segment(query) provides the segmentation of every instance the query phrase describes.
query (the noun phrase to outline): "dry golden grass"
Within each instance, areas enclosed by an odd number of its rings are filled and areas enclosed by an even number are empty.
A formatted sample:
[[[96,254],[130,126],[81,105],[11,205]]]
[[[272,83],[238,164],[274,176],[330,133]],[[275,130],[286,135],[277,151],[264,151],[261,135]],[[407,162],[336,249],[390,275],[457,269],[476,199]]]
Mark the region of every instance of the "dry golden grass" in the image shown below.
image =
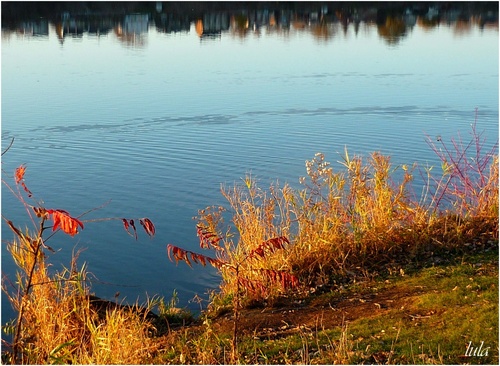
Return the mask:
[[[74,257],[70,268],[51,275],[48,270],[41,238],[31,240],[27,231],[23,236],[19,236],[7,246],[19,269],[17,277],[21,287],[21,292],[13,293],[3,288],[14,308],[19,314],[17,333],[13,336],[15,344],[11,356],[10,362],[26,364],[70,363],[77,364],[137,364],[147,361],[153,348],[153,341],[150,335],[151,324],[138,312],[132,308],[108,308],[103,318],[91,304],[85,266],[78,269],[76,265],[77,253]]]
[[[261,189],[253,177],[247,176],[244,183],[221,191],[229,203],[229,209],[234,230],[224,227],[222,211],[201,210],[200,221],[223,238],[229,255],[228,263],[239,262],[262,242],[276,236],[286,236],[292,242],[285,250],[264,256],[256,262],[241,263],[250,280],[263,280],[256,269],[265,268],[290,271],[299,277],[302,284],[310,286],[328,282],[332,277],[368,273],[372,267],[379,269],[394,260],[409,260],[432,247],[456,249],[475,238],[494,238],[498,231],[498,156],[492,156],[489,167],[484,165],[478,180],[471,176],[464,177],[475,189],[461,191],[448,185],[449,170],[444,170],[441,178],[433,180],[439,185],[427,189],[426,195],[417,200],[412,185],[416,167],[393,167],[388,156],[373,152],[367,160],[357,156],[351,158],[346,150],[341,162],[346,169],[335,173],[321,152],[306,163],[307,177],[300,178],[304,189],[294,191],[288,186],[271,185],[268,190]],[[223,283],[220,289],[227,295],[234,293],[235,279],[233,273],[222,269]],[[283,293],[283,289],[266,282],[267,296],[272,298]],[[394,182],[392,176],[400,168],[401,181]],[[250,299],[259,295],[247,294]],[[454,178],[459,176],[457,167]]]
[[[322,154],[317,154],[313,160],[306,162],[308,177],[301,180],[305,187],[300,193],[301,200],[300,205],[301,212],[298,216],[299,229],[295,238],[291,261],[296,269],[303,272],[303,278],[310,283],[332,274],[345,274],[345,271],[352,271],[354,262],[359,267],[364,267],[367,260],[373,261],[378,256],[388,255],[407,244],[406,230],[416,222],[422,221],[421,212],[410,199],[409,184],[412,179],[411,173],[405,168],[403,182],[396,184],[391,181],[393,170],[388,157],[373,153],[366,164],[361,157],[350,158],[346,150],[342,163],[347,171],[334,172]]]

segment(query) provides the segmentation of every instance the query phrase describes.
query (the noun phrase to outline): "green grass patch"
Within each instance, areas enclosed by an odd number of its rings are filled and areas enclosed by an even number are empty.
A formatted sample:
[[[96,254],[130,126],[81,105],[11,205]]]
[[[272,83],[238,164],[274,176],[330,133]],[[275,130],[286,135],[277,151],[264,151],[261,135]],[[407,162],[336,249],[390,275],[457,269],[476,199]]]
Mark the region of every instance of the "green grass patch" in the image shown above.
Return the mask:
[[[362,358],[377,363],[406,363],[419,364],[438,363],[455,364],[462,363],[485,364],[498,364],[498,326],[499,322],[498,311],[498,253],[491,252],[470,258],[462,263],[447,266],[427,268],[410,277],[395,279],[392,290],[400,287],[402,292],[416,286],[420,287],[423,293],[412,297],[412,304],[399,309],[393,309],[379,316],[368,316],[349,323],[349,334],[358,351],[358,361]],[[466,350],[471,347],[480,347],[482,343],[482,356],[465,356]],[[334,339],[338,335],[338,331],[330,333]]]
[[[456,259],[456,263],[422,269],[410,275],[390,277],[383,282],[359,284],[342,292],[344,297],[365,295],[375,292],[382,296],[385,291],[406,293],[403,303],[377,314],[368,313],[341,326],[325,329],[300,329],[295,334],[275,340],[252,340],[247,338],[241,343],[242,363],[293,363],[328,364],[334,363],[433,364],[498,364],[498,299],[498,252],[492,251]],[[317,304],[338,300],[338,292],[321,295],[311,302]],[[419,292],[413,295],[409,290],[416,288]]]

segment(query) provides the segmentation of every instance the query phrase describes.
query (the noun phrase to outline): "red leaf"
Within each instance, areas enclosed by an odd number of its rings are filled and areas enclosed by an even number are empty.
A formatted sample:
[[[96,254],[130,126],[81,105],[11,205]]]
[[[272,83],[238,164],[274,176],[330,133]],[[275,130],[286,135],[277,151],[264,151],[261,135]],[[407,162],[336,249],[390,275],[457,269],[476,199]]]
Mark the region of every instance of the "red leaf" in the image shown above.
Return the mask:
[[[260,248],[256,248],[254,252],[261,257],[264,257],[264,251],[262,247],[258,247]]]
[[[24,176],[26,169],[26,168],[23,164],[16,169],[15,174],[15,181],[17,185],[21,180],[25,179],[24,178]]]
[[[191,252],[190,251],[190,255],[193,262],[197,264],[199,263],[198,254]]]
[[[259,257],[263,257],[265,256],[265,252],[266,250],[272,253],[277,250],[279,249],[283,249],[285,248],[284,243],[290,244],[288,239],[284,236],[280,236],[280,237],[273,238],[261,243],[258,247],[252,250],[249,255],[248,258],[255,258],[255,255],[258,255]]]
[[[204,266],[206,266],[206,257],[202,255],[198,255],[198,261]]]
[[[134,232],[135,239],[137,240],[138,236],[137,235],[137,231],[135,226],[134,221],[135,220],[131,219],[129,221],[130,226],[133,228]]]
[[[184,261],[187,265],[188,263],[188,266],[192,268],[192,266],[191,262],[188,257],[187,254],[188,253],[183,253],[185,254],[183,258]]]
[[[26,168],[23,164],[18,167],[15,172],[15,183],[18,184],[20,183],[26,193],[27,193],[28,197],[32,197],[32,192],[29,190],[24,182],[24,176],[26,169]]]
[[[282,236],[280,237],[272,238],[265,242],[266,243],[271,246],[275,249],[283,249],[285,243],[290,244],[289,241],[286,237]]]
[[[208,230],[199,224],[197,226],[197,235],[199,236],[200,240],[200,247],[205,249],[210,247],[219,248],[218,244],[221,239],[218,235]]]
[[[59,228],[67,234],[73,236],[78,233],[78,227],[85,228],[82,222],[76,218],[70,216],[68,212],[64,210],[56,209],[55,210],[49,209],[46,214],[52,215],[53,225],[53,232]]]
[[[49,215],[52,214],[53,226],[53,230],[54,232],[59,225],[60,223],[60,220],[61,216],[56,214],[57,215],[53,215],[53,212],[50,212],[51,210],[48,211]]]
[[[172,261],[171,254],[171,253],[173,250],[174,246],[172,244],[168,244],[167,247],[167,254],[170,261]]]
[[[170,254],[172,254],[177,264],[179,260],[185,261],[191,268],[192,266],[187,255],[188,251],[185,250],[171,244],[167,244],[167,252],[170,260],[172,261]]]
[[[179,260],[183,259],[184,255],[183,256],[183,251],[182,249],[171,244],[168,244],[167,247],[167,252],[169,259],[169,260],[173,261],[172,260],[171,254],[172,255],[177,264]]]
[[[127,219],[123,218],[122,220],[124,227],[124,228],[127,232],[129,235],[134,236],[130,233],[129,228],[129,224]]]
[[[153,223],[147,218],[145,218],[140,220],[140,223],[143,227],[146,233],[151,237],[153,237],[155,234],[155,227]]]

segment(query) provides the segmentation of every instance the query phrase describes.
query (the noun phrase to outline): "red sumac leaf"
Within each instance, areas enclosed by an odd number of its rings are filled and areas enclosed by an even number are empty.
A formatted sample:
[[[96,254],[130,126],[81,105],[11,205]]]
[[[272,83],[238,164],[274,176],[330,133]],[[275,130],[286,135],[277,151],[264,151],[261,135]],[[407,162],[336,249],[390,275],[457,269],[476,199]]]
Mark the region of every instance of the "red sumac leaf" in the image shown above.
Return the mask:
[[[185,251],[178,247],[174,247],[173,253],[175,258],[179,259],[177,260],[182,260],[184,258],[185,252]]]
[[[123,218],[122,220],[124,228],[130,236],[132,236],[134,235],[130,233],[129,228],[129,223],[127,219]]]
[[[198,255],[196,253],[190,252],[191,259],[194,263],[198,264]]]
[[[197,234],[200,240],[200,247],[204,249],[210,248],[211,246],[214,247],[219,247],[218,243],[221,239],[218,235],[210,231],[209,231],[204,227],[198,223],[197,228]]]
[[[169,258],[172,263],[173,261],[171,256],[171,253],[174,258],[175,262],[176,265],[179,261],[179,258],[178,258],[176,253],[179,248],[171,244],[168,244],[167,246],[167,250],[168,260]]]
[[[206,266],[206,256],[199,254],[193,253],[194,256],[195,254],[196,261],[204,266]]]
[[[255,249],[255,253],[261,257],[264,257],[264,251],[262,247],[257,248]]]
[[[171,255],[175,247],[175,246],[171,245],[173,244],[168,244],[167,247],[167,254],[170,261],[173,261]],[[177,259],[176,262],[177,264]]]
[[[57,215],[53,215],[54,211],[55,210],[48,210],[48,214],[50,215],[52,214],[53,225],[53,229],[51,230],[55,231],[59,226],[60,222],[60,217],[62,216],[55,214]]]
[[[154,236],[155,234],[155,227],[152,221],[148,218],[144,218],[145,227],[147,228],[147,232],[148,232],[150,236]]]
[[[133,228],[134,232],[135,239],[137,240],[138,236],[137,237],[137,232],[134,221],[135,220],[131,219],[129,221],[130,226]]]
[[[15,174],[15,183],[18,184],[20,183],[26,193],[27,193],[28,197],[32,197],[32,193],[27,187],[24,182],[24,175],[26,171],[26,168],[24,164],[22,164],[16,169]]]
[[[139,220],[140,223],[143,227],[145,231],[151,238],[154,236],[155,232],[155,228],[152,222],[148,218],[144,218]]]
[[[24,164],[22,164],[16,169],[15,174],[15,181],[17,185],[21,180],[25,179],[24,178],[24,176],[26,169],[26,168]]]
[[[279,237],[273,238],[263,242],[256,248],[251,251],[248,257],[251,258],[258,254],[259,257],[263,257],[265,256],[265,252],[266,250],[272,253],[277,250],[280,249],[285,249],[284,244],[289,242],[287,238],[283,236]]]
[[[283,249],[285,243],[289,244],[289,242],[287,238],[283,236],[279,237],[273,238],[265,242],[273,248],[276,249]]]
[[[173,261],[171,256],[172,254],[174,261],[175,259],[175,261],[177,265],[178,261],[182,259],[182,249],[178,247],[171,244],[168,244],[167,247],[167,252],[169,259],[169,260]]]
[[[192,265],[187,255],[187,253],[184,254],[186,254],[183,259],[186,264],[190,267],[192,268]]]
[[[53,225],[53,232],[59,228],[67,234],[73,236],[78,233],[78,227],[85,228],[82,222],[76,218],[70,216],[68,212],[63,210],[55,209],[57,210],[48,209],[50,210],[46,210],[47,214],[52,215]]]

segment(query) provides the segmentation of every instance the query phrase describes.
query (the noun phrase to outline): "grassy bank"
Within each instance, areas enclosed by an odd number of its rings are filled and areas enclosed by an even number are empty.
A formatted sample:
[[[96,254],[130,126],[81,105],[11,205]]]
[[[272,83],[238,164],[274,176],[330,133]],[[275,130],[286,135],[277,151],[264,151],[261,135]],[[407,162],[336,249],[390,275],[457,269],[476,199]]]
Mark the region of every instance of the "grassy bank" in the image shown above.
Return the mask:
[[[18,199],[35,224],[32,230],[22,230],[1,214],[16,238],[6,246],[19,269],[16,280],[2,278],[2,288],[19,315],[3,329],[13,335],[13,342],[3,341],[2,361],[6,363],[144,364],[151,363],[498,363],[498,146],[484,152],[484,140],[473,125],[470,143],[453,139],[449,145],[428,139],[429,146],[441,160],[441,167],[393,166],[390,157],[375,153],[367,157],[349,155],[347,150],[339,157],[342,168],[335,172],[323,153],[319,153],[306,163],[306,176],[302,177],[300,190],[274,184],[264,190],[251,175],[235,186],[221,188],[228,205],[200,210],[197,220],[200,252],[195,253],[173,244],[167,246],[170,259],[192,265],[213,265],[221,275],[220,291],[213,294],[207,310],[196,320],[174,302],[156,296],[146,304],[127,305],[104,301],[93,296],[87,269],[78,265],[78,252],[63,271],[51,274],[44,253],[51,251],[50,240],[58,231],[74,236],[88,224],[81,216],[72,216],[67,211],[43,207],[35,200],[24,178],[26,167],[21,165],[14,174],[14,185],[2,181]],[[104,218],[122,220],[126,232],[137,239],[139,223],[149,237],[155,234],[154,223],[147,218]],[[412,185],[416,176],[425,182],[423,191],[417,194]]]
[[[465,255],[449,258],[441,264],[412,270],[407,274],[403,270],[390,275],[370,280],[365,279],[349,286],[340,286],[304,297],[285,300],[279,306],[247,309],[241,314],[242,334],[239,350],[239,362],[251,364],[290,364],[357,364],[361,363],[394,364],[498,364],[498,251],[490,246]],[[211,363],[230,363],[231,323],[230,315],[211,318],[207,313],[207,319],[190,327],[182,328],[158,339],[162,350],[153,360],[158,363]],[[482,355],[474,355],[470,347],[480,347],[482,342]]]

